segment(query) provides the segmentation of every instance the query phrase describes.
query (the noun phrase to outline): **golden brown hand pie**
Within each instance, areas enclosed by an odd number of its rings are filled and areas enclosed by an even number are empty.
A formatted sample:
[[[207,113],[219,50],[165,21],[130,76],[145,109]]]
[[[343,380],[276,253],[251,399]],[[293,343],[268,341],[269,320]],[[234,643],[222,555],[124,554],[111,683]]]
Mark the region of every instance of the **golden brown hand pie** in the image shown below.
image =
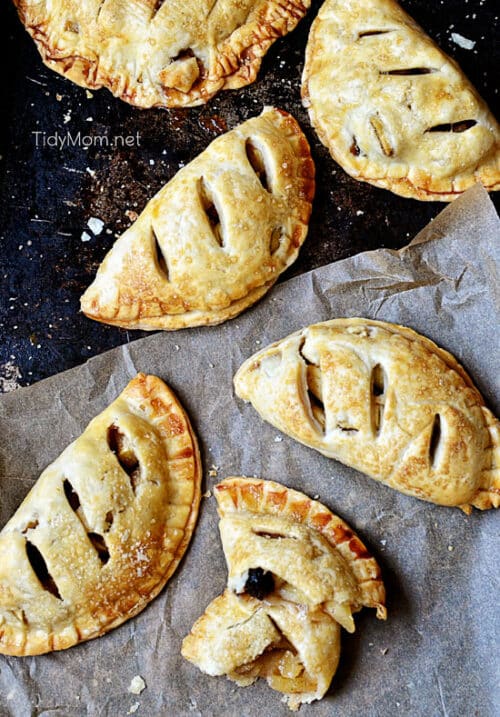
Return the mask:
[[[170,389],[159,378],[139,374],[110,406],[93,419],[82,435],[63,452],[42,474],[24,501],[0,533],[0,654],[31,655],[68,648],[79,642],[100,636],[138,613],[158,594],[174,571],[185,552],[195,525],[200,497],[201,470],[197,442],[185,412]]]
[[[451,355],[426,338],[406,327],[360,318],[333,320],[310,326],[266,348],[249,358],[238,371],[234,380],[237,395],[251,403],[265,420],[300,442],[357,469],[399,491],[440,505],[458,506],[470,513],[470,506],[485,509],[500,506],[500,423],[485,405],[483,399],[464,370]]]
[[[326,0],[312,26],[307,47],[302,89],[304,105],[308,108],[311,122],[336,161],[352,176],[404,196],[422,200],[450,201],[475,183],[480,182],[489,190],[500,189],[500,128],[487,106],[459,68],[393,0]]]
[[[324,696],[336,670],[340,655],[340,625],[352,633],[355,628],[352,614],[364,606],[376,608],[378,618],[386,619],[385,592],[378,565],[348,525],[320,503],[299,492],[272,481],[236,477],[226,479],[214,488],[220,517],[219,527],[229,573],[228,587],[221,596],[212,601],[183,642],[182,655],[209,675],[226,675],[243,687],[265,677],[272,688],[283,693],[292,710]]]
[[[118,239],[101,266],[94,282],[82,297],[81,306],[86,315],[99,321],[130,328],[171,330],[206,324],[216,324],[235,316],[263,296],[287,267],[295,260],[306,235],[314,188],[314,166],[307,141],[293,117],[279,109],[266,108],[261,116],[249,120],[216,140],[199,156],[179,172],[148,204],[135,223]]]
[[[46,65],[80,85],[91,89],[106,87],[117,97],[141,107],[161,106],[166,107],[192,106],[205,103],[220,90],[239,88],[254,81],[263,57],[274,40],[292,30],[310,7],[310,0],[86,0],[82,2],[78,0],[15,0],[22,21],[35,41]]]

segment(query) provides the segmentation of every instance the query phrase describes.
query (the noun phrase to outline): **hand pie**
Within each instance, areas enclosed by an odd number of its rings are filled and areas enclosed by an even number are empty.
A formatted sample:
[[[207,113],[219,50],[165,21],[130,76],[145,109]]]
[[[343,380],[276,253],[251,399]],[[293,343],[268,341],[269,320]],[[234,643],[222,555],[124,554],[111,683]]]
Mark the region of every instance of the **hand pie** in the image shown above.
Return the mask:
[[[348,465],[406,494],[445,506],[458,506],[470,513],[470,506],[485,509],[500,506],[500,423],[486,407],[481,396],[464,370],[451,355],[426,338],[406,327],[360,318],[333,320],[310,326],[256,353],[241,366],[234,379],[236,394],[251,403],[265,420],[300,442]]]
[[[261,116],[251,119],[216,140],[199,156],[179,172],[148,204],[135,223],[120,237],[103,262],[95,280],[80,300],[82,309],[89,318],[128,328],[171,330],[207,324],[216,324],[235,316],[261,298],[296,257],[306,235],[314,188],[314,166],[307,141],[292,116],[277,109],[267,108]]]
[[[170,389],[159,378],[139,374],[110,406],[93,419],[82,435],[46,468],[24,501],[0,533],[0,653],[12,655],[34,655],[67,648],[79,642],[100,636],[137,614],[158,594],[174,571],[185,552],[195,525],[200,497],[201,470],[197,442],[185,412]]]
[[[236,477],[226,479],[214,488],[220,517],[219,527],[229,573],[227,589],[209,605],[182,644],[182,655],[209,675],[226,675],[242,687],[251,684],[259,677],[266,678],[272,688],[283,693],[291,709],[324,697],[336,670],[340,655],[340,625],[352,633],[355,628],[352,614],[365,606],[376,608],[379,619],[386,619],[385,592],[378,566],[359,539],[347,525],[324,506],[301,493],[271,481]]]
[[[220,90],[238,88],[254,82],[264,55],[275,40],[293,30],[310,6],[310,0],[86,0],[82,2],[75,0],[37,0],[14,0],[23,23],[35,42],[46,65],[79,85],[93,89],[106,87],[116,96],[139,107],[177,107],[204,104]]]
[[[450,201],[478,181],[491,191],[500,189],[500,128],[487,106],[460,69],[393,0],[326,0],[312,26],[307,47],[302,89],[304,105],[308,108],[311,121],[324,145],[328,147],[334,159],[353,177],[404,196],[422,200]]]

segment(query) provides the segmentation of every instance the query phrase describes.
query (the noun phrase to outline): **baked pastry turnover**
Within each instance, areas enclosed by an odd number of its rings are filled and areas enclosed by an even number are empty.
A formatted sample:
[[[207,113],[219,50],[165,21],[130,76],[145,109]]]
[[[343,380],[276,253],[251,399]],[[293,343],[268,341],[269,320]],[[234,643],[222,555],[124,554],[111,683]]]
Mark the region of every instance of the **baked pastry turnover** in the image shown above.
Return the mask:
[[[200,497],[201,470],[197,442],[185,412],[170,389],[159,378],[139,374],[110,406],[93,419],[82,435],[63,452],[42,474],[22,504],[0,533],[0,653],[15,655],[33,655],[68,648],[79,642],[100,636],[138,613],[158,594],[174,571],[185,552],[195,525]]]
[[[458,506],[470,513],[471,506],[483,509],[500,506],[500,423],[489,410],[469,377],[453,356],[426,338],[403,326],[360,318],[333,320],[310,326],[260,351],[247,360],[236,374],[234,382],[237,395],[251,403],[265,420],[300,442],[348,465],[404,493],[445,506]]]
[[[293,30],[310,6],[310,0],[86,0],[82,2],[75,0],[14,0],[23,23],[35,42],[46,65],[78,84],[92,89],[106,87],[116,96],[139,107],[161,106],[166,107],[194,106],[205,103],[220,90],[240,88],[254,81],[264,55],[275,40]]]
[[[460,69],[393,0],[326,0],[312,26],[307,47],[302,90],[304,105],[308,108],[311,122],[336,161],[353,177],[404,196],[422,200],[450,201],[475,183],[480,182],[489,190],[500,189],[500,128],[485,103]]]
[[[293,117],[281,110],[266,108],[263,113],[213,141],[205,151],[175,175],[148,204],[134,224],[118,239],[101,266],[94,282],[80,300],[82,309],[89,318],[128,328],[172,330],[205,324],[216,324],[235,316],[261,298],[296,257],[306,235],[314,188],[314,166],[307,141]]]
[[[320,503],[278,483],[257,479],[234,477],[223,481],[215,487],[220,522],[219,527],[229,573],[227,589],[209,605],[182,643],[182,655],[209,675],[226,675],[241,686],[251,685],[258,677],[264,677],[272,688],[284,694],[291,709],[324,697],[336,670],[340,655],[340,626],[352,633],[355,629],[353,614],[363,607],[376,608],[379,619],[386,619],[385,590],[377,563],[347,524]]]

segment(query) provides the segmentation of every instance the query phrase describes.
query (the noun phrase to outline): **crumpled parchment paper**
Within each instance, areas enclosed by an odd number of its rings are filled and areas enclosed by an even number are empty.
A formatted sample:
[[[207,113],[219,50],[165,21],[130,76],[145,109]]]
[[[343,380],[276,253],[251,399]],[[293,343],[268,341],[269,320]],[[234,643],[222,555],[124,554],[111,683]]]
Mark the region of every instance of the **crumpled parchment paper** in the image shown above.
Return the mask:
[[[218,533],[215,500],[209,493],[215,481],[229,475],[255,475],[280,481],[321,500],[351,524],[379,560],[387,588],[389,613],[387,623],[376,621],[374,611],[365,610],[356,616],[357,633],[343,636],[342,659],[329,694],[322,702],[300,708],[303,715],[355,717],[473,717],[492,717],[499,714],[498,514],[474,512],[469,518],[459,510],[435,506],[402,495],[293,441],[261,421],[254,409],[234,397],[231,380],[237,368],[253,351],[310,323],[342,316],[365,316],[409,325],[452,352],[471,374],[493,411],[500,411],[499,290],[500,222],[485,191],[477,186],[451,204],[402,251],[377,250],[352,257],[281,284],[253,309],[222,326],[153,335],[92,359],[87,364],[0,398],[0,525],[4,524],[45,466],[104,408],[139,370],[157,374],[174,388],[190,415],[201,443],[205,480],[199,523],[185,558],[164,591],[143,613],[109,634],[63,652],[30,658],[0,658],[0,716],[19,717],[45,715],[121,717],[133,713],[150,717],[288,715],[288,710],[264,681],[242,689],[225,679],[205,676],[180,656],[181,641],[208,604],[226,585],[226,569]],[[127,691],[135,675],[141,675],[147,686],[139,696]]]

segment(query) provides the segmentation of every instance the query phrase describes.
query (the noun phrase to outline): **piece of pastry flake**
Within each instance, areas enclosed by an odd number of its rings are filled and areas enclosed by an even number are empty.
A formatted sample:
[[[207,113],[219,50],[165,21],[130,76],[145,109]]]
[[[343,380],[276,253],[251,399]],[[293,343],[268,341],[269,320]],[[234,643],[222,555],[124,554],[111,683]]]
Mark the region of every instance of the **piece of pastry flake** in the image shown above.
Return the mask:
[[[353,633],[355,629],[353,614],[364,607],[376,608],[379,619],[386,619],[385,592],[378,564],[348,525],[326,507],[302,494],[276,482],[232,476],[214,487],[220,518],[219,527],[229,574],[227,589],[209,605],[182,643],[182,655],[208,675],[226,675],[240,686],[249,685],[262,676],[272,688],[283,693],[291,709],[322,698],[328,689],[340,658],[340,626]]]
[[[362,318],[334,319],[310,326],[266,348],[249,358],[237,372],[234,382],[237,395],[250,402],[266,421],[298,441],[354,468],[406,494],[445,506],[458,506],[469,513],[472,505],[482,510],[500,506],[500,423],[490,411],[469,377],[453,356],[426,338],[406,327]]]
[[[200,498],[201,467],[196,438],[185,413],[172,391],[157,377],[138,374],[112,404],[92,420],[82,435],[45,469],[24,501],[0,533],[0,653],[12,655],[34,655],[67,648],[79,642],[100,636],[137,614],[159,593],[181,560],[194,530]]]
[[[255,80],[264,55],[275,40],[293,30],[310,6],[310,0],[130,0],[87,0],[83,3],[76,0],[41,1],[14,0],[23,23],[34,40],[46,65],[81,86],[92,89],[107,88],[116,96],[139,107],[186,107],[204,104],[222,89],[235,89],[250,84]]]
[[[481,183],[490,191],[500,189],[500,127],[485,103],[460,69],[393,0],[326,0],[312,26],[307,46],[302,85],[303,101],[319,137],[336,161],[353,177],[404,196],[422,200],[450,201],[475,183]]]
[[[97,236],[101,234],[104,228],[104,221],[99,218],[95,217],[90,217],[88,221],[87,220],[87,225],[93,234]]]
[[[459,46],[464,49],[471,50],[475,48],[476,42],[467,38],[462,35],[458,33],[452,32],[451,37],[452,41]]]
[[[139,675],[135,675],[132,679],[128,688],[128,692],[132,694],[137,695],[141,694],[144,689],[146,688],[146,684],[143,678]]]
[[[213,141],[205,151],[175,175],[146,206],[135,222],[118,240],[102,263],[95,280],[82,297],[81,306],[84,313],[95,320],[128,328],[173,330],[193,326],[219,323],[237,315],[261,298],[295,259],[306,236],[314,191],[314,166],[307,141],[296,121],[287,112],[267,107],[260,116],[251,119]]]

